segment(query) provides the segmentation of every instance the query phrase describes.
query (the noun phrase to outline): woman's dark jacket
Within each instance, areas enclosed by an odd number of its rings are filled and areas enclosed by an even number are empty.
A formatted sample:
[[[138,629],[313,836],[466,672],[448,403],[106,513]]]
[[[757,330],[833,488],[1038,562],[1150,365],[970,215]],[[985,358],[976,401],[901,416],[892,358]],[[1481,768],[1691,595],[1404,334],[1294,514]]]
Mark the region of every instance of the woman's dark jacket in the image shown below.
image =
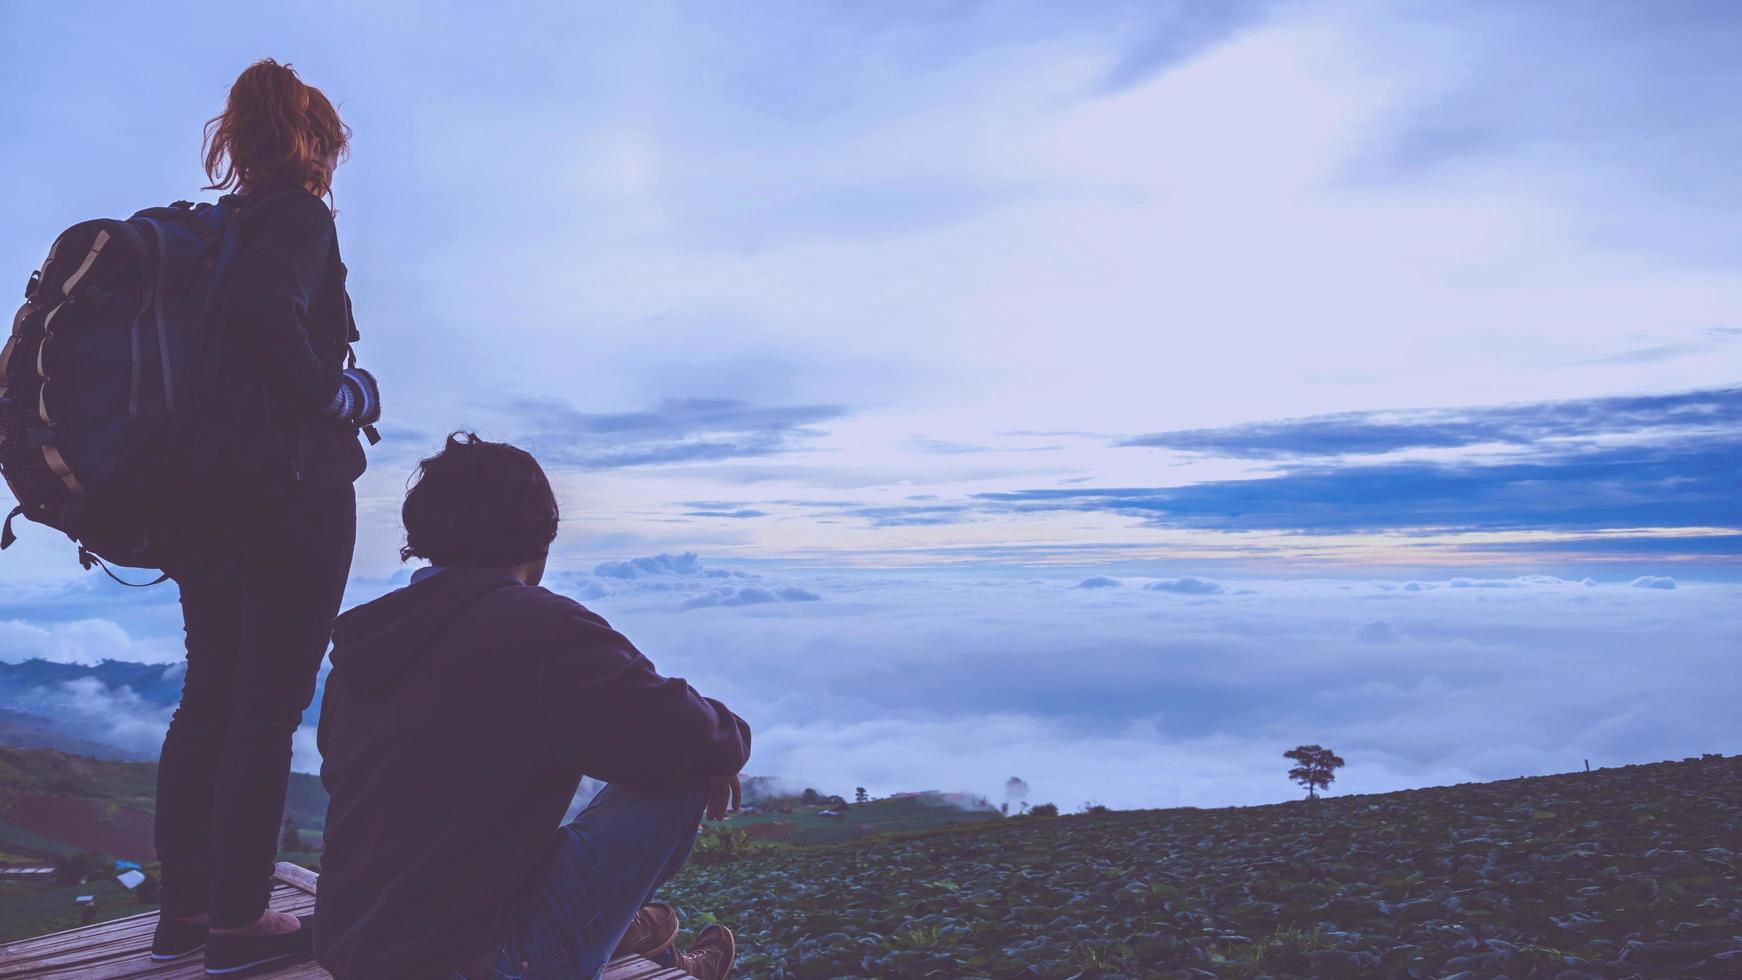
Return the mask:
[[[198,413],[203,457],[213,462],[204,482],[225,496],[321,491],[353,482],[365,470],[365,457],[354,425],[323,415],[337,392],[349,344],[355,337],[332,213],[321,199],[305,191],[279,195],[229,195],[224,201],[239,208],[242,242],[223,281],[216,311],[222,334],[214,396]]]

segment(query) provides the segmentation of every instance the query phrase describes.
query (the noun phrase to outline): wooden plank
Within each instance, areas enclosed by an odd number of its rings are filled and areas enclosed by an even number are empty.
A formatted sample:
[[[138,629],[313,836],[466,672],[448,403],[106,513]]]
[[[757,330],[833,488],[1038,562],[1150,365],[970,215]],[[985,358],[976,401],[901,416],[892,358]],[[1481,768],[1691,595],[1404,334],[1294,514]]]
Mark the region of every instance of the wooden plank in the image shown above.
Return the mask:
[[[40,936],[17,940],[0,948],[0,956],[15,951],[51,946],[71,939],[75,940],[80,935],[108,929],[143,920],[150,920],[155,928],[156,912],[145,912],[134,916],[124,917],[89,926],[81,926]]]
[[[45,980],[81,980],[85,978],[164,980],[202,980],[205,976],[202,958],[195,956],[169,964],[153,963],[144,949],[137,949],[125,958],[101,965],[98,970],[77,966],[44,970],[31,969],[7,976]],[[602,975],[603,980],[681,980],[689,975],[680,971],[661,967],[641,957],[621,957],[607,965]],[[313,962],[302,961],[267,971],[249,974],[260,980],[330,980],[330,974]]]
[[[291,862],[277,862],[274,871],[274,879],[312,896],[316,894],[319,874]]]
[[[91,937],[114,931],[122,931],[143,928],[148,935],[155,928],[158,915],[157,911],[148,911],[132,916],[123,917],[92,925],[75,927],[57,932],[14,941],[0,948],[0,955],[9,953],[26,952],[40,948],[64,944],[88,942]],[[286,886],[277,886],[270,897],[270,907],[279,908],[283,903],[301,904],[301,896]]]
[[[607,965],[602,975],[603,980],[687,980],[690,975],[680,970],[661,967],[653,962],[640,957],[624,957],[613,961]]]
[[[204,977],[203,958],[198,955],[165,964],[151,962],[148,955],[151,933],[147,931],[131,943],[107,946],[99,956],[78,964],[55,963],[56,972],[42,974],[54,977],[74,977],[107,980],[111,978],[142,977],[165,978]],[[313,902],[298,892],[291,892],[291,902],[274,902],[272,907],[295,914],[302,914],[313,910]]]
[[[28,940],[23,940],[5,948],[7,954],[22,956],[41,956],[64,950],[90,948],[109,944],[148,941],[156,927],[157,913],[153,912]],[[296,914],[312,911],[314,902],[307,896],[288,888],[279,888],[269,902],[271,908]]]
[[[331,980],[331,975],[317,964],[311,961],[306,961],[283,967],[267,975],[272,980]]]
[[[153,980],[204,980],[203,959],[197,955],[169,963],[155,963],[149,959],[149,944],[158,919],[155,911],[0,945],[0,980],[121,980],[125,978],[149,978]],[[318,876],[302,867],[282,862],[274,870],[280,883],[272,893],[269,907],[294,914],[312,912]],[[660,966],[639,956],[628,956],[610,962],[603,972],[603,980],[682,980],[687,974]],[[305,961],[250,975],[261,980],[329,980],[329,974],[315,963]]]
[[[156,980],[198,980],[205,977],[202,958],[195,956],[164,964],[149,960],[149,944],[157,923],[157,913],[150,912],[23,940],[0,947],[0,980],[22,980],[26,977],[48,980],[120,980],[124,978],[152,978]],[[295,864],[279,862],[273,873],[278,883],[271,896],[269,907],[297,915],[313,911],[319,875]],[[604,980],[675,980],[688,976],[680,971],[663,968],[643,958],[634,956],[616,959],[604,969]],[[330,976],[315,963],[304,961],[254,975],[265,980],[324,980]]]
[[[20,941],[0,948],[0,980],[26,976],[72,977],[180,976],[181,963],[153,964],[146,958],[157,917],[155,912]],[[270,907],[297,915],[313,911],[313,898],[288,887],[278,887],[271,896]],[[197,969],[187,976],[204,976],[199,956],[191,959]]]

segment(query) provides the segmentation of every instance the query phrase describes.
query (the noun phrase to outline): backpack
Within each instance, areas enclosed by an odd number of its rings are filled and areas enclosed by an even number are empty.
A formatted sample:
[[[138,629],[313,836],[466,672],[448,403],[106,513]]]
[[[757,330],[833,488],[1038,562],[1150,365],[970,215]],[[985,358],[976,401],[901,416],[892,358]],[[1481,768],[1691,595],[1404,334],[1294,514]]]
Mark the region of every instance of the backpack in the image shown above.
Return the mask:
[[[13,519],[19,515],[64,532],[78,544],[78,560],[88,570],[95,564],[124,584],[104,563],[160,569],[163,555],[151,538],[176,440],[186,435],[196,395],[216,373],[223,328],[213,309],[222,278],[239,245],[242,220],[232,205],[182,202],[140,211],[127,220],[97,219],[72,225],[55,240],[41,269],[32,273],[0,358],[0,472],[18,502],[0,529],[0,551],[14,543]],[[271,200],[301,191],[274,193],[249,205],[249,217],[264,211]]]

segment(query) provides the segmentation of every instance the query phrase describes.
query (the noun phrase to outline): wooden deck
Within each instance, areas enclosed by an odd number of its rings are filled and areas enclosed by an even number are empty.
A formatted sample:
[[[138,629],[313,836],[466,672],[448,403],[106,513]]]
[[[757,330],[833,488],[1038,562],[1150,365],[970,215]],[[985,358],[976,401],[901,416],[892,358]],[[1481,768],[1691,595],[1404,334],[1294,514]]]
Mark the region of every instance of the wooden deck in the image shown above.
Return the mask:
[[[158,913],[153,912],[0,945],[0,980],[21,980],[25,978],[91,979],[148,977],[163,980],[202,980],[206,975],[199,955],[170,963],[152,963],[148,952]],[[313,911],[316,875],[294,865],[279,865],[279,883],[272,894],[270,907],[298,915]],[[603,980],[681,980],[689,974],[661,967],[641,957],[622,957],[606,966]],[[331,976],[310,960],[251,972],[240,976],[281,980],[312,980]]]

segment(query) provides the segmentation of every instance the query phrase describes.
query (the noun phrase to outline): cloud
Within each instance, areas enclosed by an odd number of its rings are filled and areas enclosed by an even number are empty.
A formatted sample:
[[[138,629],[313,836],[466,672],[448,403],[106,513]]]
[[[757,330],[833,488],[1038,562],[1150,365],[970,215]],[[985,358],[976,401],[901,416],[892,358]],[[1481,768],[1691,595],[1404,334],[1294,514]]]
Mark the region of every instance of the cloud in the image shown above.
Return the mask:
[[[1509,588],[1404,588],[1405,581],[1241,579],[1225,581],[1218,602],[1157,602],[1137,589],[1101,589],[1094,617],[1081,616],[1080,576],[1063,571],[1021,580],[951,572],[819,572],[803,585],[829,593],[831,603],[760,604],[780,617],[720,616],[700,621],[673,615],[654,595],[614,598],[598,607],[666,672],[683,676],[743,714],[758,733],[752,773],[802,777],[828,789],[963,789],[999,798],[1005,778],[1017,774],[1035,785],[1033,799],[1076,803],[1092,797],[1123,805],[1251,803],[1287,798],[1292,791],[1271,756],[1303,740],[1329,744],[1352,762],[1342,792],[1576,769],[1587,754],[1596,765],[1737,749],[1730,717],[1742,678],[1727,669],[1738,621],[1737,585],[1689,585],[1674,593],[1521,577]],[[1388,598],[1384,617],[1372,615],[1376,597]]]
[[[1512,588],[1519,587],[1519,583],[1512,580],[1484,579],[1476,579],[1461,577],[1447,581],[1447,586],[1451,588]]]
[[[1692,339],[1685,341],[1652,345],[1647,347],[1634,348],[1582,361],[1587,364],[1638,364],[1651,363],[1707,353],[1716,348],[1742,339],[1742,328],[1726,327],[1708,327],[1701,331]]]
[[[819,592],[792,582],[789,576],[707,566],[694,551],[675,554],[666,553],[598,563],[591,573],[557,569],[546,576],[545,586],[603,612],[647,601],[664,613],[704,608],[722,608],[817,602],[823,598]],[[674,608],[673,596],[684,596]]]
[[[94,676],[84,676],[58,683],[15,692],[6,700],[15,708],[52,720],[61,731],[152,757],[159,748],[175,706],[146,700],[128,686],[110,687]]]
[[[1402,592],[1419,592],[1440,588],[1463,589],[1521,589],[1575,585],[1593,588],[1597,583],[1589,577],[1573,580],[1551,575],[1532,574],[1505,578],[1479,578],[1460,576],[1443,581],[1407,581],[1397,587]]]
[[[17,663],[32,659],[71,664],[96,664],[108,659],[138,662],[165,663],[180,660],[185,654],[184,649],[171,638],[137,640],[118,624],[108,619],[91,618],[67,622],[39,624],[16,619],[0,621],[0,662]]]
[[[1727,533],[1671,534],[1645,535],[1622,531],[1588,535],[1576,535],[1552,540],[1486,541],[1479,546],[1482,551],[1539,553],[1545,556],[1563,556],[1569,559],[1591,558],[1600,559],[1622,556],[1704,557],[1718,559],[1742,559],[1742,534]]]
[[[992,452],[994,447],[963,443],[916,435],[908,438],[903,445],[916,452],[941,455],[959,455]]]
[[[320,772],[321,756],[318,747],[318,737],[317,726],[308,722],[308,715],[305,713],[305,723],[298,728],[293,735],[292,744],[292,771],[317,774]]]
[[[1629,583],[1631,587],[1666,590],[1672,590],[1677,588],[1677,582],[1673,577],[1648,575],[1635,578]]]
[[[708,568],[694,551],[677,554],[667,553],[599,563],[590,575],[564,571],[552,575],[548,586],[587,602],[648,596],[668,601],[672,592],[692,592],[700,586],[706,589],[685,599],[679,609],[760,605],[769,603],[818,601],[821,597],[816,592],[755,573],[732,569]],[[722,580],[746,584],[719,585]]]
[[[1091,576],[1080,581],[1076,587],[1080,589],[1097,589],[1118,587],[1123,584],[1119,579],[1106,576]]]
[[[1026,797],[1032,803],[1054,802],[1067,812],[1091,799],[1119,808],[1146,806],[1163,799],[1171,805],[1214,805],[1228,799],[1269,800],[1279,797],[1285,780],[1272,759],[1280,750],[1263,741],[1224,736],[1173,740],[1139,726],[1123,732],[1087,735],[1050,719],[1015,712],[952,718],[942,717],[914,721],[890,719],[820,719],[777,724],[758,731],[754,773],[801,773],[822,792],[851,794],[851,787],[865,786],[875,795],[925,788],[967,792],[994,800],[1003,800],[1005,782],[1013,772],[1031,784]]]
[[[855,507],[839,511],[840,516],[861,518],[874,527],[926,526],[955,524],[976,519],[976,512],[981,509],[969,504],[925,504]]]
[[[1742,526],[1742,498],[1735,493],[1742,442],[1736,435],[1720,435],[1663,446],[1619,446],[1595,448],[1530,461],[1481,464],[1402,463],[1341,466],[1301,466],[1273,476],[1155,488],[1054,488],[973,494],[972,499],[987,507],[1021,512],[1104,511],[1135,517],[1155,526],[1227,531],[1278,530],[1323,533],[1426,529],[1454,531],[1544,530],[1596,530],[1610,528],[1730,528]]]
[[[1366,643],[1393,644],[1398,641],[1399,635],[1395,627],[1389,621],[1378,619],[1363,624],[1355,630],[1355,638],[1359,641]]]
[[[1144,83],[1258,21],[1272,4],[1247,0],[1187,0],[1177,3],[1154,6],[1150,24],[1141,27],[1107,72],[1102,84],[1103,92],[1116,93]]]
[[[1240,458],[1284,458],[1387,453],[1413,449],[1444,449],[1494,444],[1535,447],[1549,440],[1672,431],[1691,428],[1721,430],[1742,427],[1742,386],[1666,395],[1601,398],[1507,406],[1407,411],[1365,411],[1207,429],[1151,433],[1122,440],[1117,445],[1162,448]]]
[[[1450,579],[1164,579],[1222,590],[1165,602],[1134,587],[1095,591],[1096,615],[1084,618],[1076,587],[1086,576],[1148,581],[1136,562],[1088,576],[1069,568],[1011,576],[959,570],[719,569],[682,552],[602,564],[636,569],[634,578],[558,571],[550,583],[561,592],[601,587],[589,603],[670,675],[682,676],[743,714],[758,732],[753,773],[802,777],[824,788],[960,788],[996,797],[1012,773],[1034,783],[1034,798],[1073,807],[1087,797],[1119,805],[1257,803],[1293,793],[1271,756],[1304,740],[1331,745],[1352,762],[1338,788],[1350,792],[1573,769],[1586,754],[1596,765],[1735,750],[1730,719],[1742,680],[1730,669],[1740,605],[1736,583],[1685,582],[1676,590],[1591,586],[1557,576],[1456,577],[1500,586],[1453,588]],[[41,683],[0,679],[9,707],[67,719],[81,736],[150,752],[172,708],[178,665],[71,667],[51,664]],[[296,742],[297,767],[312,770],[311,711]],[[677,612],[696,599],[717,614]],[[79,671],[72,688],[55,679],[61,670]]]
[[[1502,579],[1482,579],[1466,577],[1455,577],[1445,583],[1448,588],[1495,589],[1527,588],[1532,586],[1570,584],[1567,580],[1552,576],[1531,575]]]
[[[915,435],[904,441],[903,446],[912,451],[924,454],[948,456],[979,454],[1001,452],[1048,452],[1057,451],[1062,447],[1055,445],[983,445],[959,442]]]
[[[599,470],[664,464],[703,462],[776,455],[795,451],[824,432],[810,426],[846,417],[848,410],[839,405],[760,406],[732,398],[674,398],[662,400],[656,408],[639,412],[585,413],[555,398],[523,398],[512,401],[505,407],[526,434],[517,441],[547,465]]]
[[[1513,193],[1529,195],[1539,208],[1591,213],[1566,222],[1568,231],[1637,249],[1656,249],[1716,263],[1737,255],[1717,238],[1736,215],[1737,181],[1720,162],[1734,157],[1742,145],[1736,126],[1711,110],[1735,71],[1724,41],[1742,26],[1734,6],[1722,3],[1692,4],[1668,18],[1628,3],[1595,3],[1583,7],[1577,37],[1545,54],[1541,39],[1564,34],[1566,22],[1552,6],[1467,2],[1452,16],[1425,8],[1393,8],[1387,17],[1362,17],[1350,58],[1390,51],[1380,61],[1394,72],[1368,138],[1351,146],[1341,168],[1344,180],[1366,188],[1458,194],[1504,179]],[[1631,178],[1630,186],[1618,194],[1616,183]]]
[[[699,557],[695,552],[686,552],[676,555],[664,553],[625,560],[604,562],[595,567],[593,574],[602,577],[624,579],[633,579],[651,576],[700,575],[703,571]]]
[[[759,605],[765,603],[818,601],[821,597],[815,593],[801,588],[789,586],[771,589],[758,586],[742,586],[734,588],[730,587],[717,589],[703,594],[694,596],[684,602],[680,608],[686,610],[706,607]]]
[[[47,720],[54,732],[123,749],[139,758],[156,759],[165,733],[179,701],[185,661],[165,665],[109,660],[66,663],[28,662],[8,668],[0,665],[0,707],[24,712]],[[300,772],[318,772],[320,760],[314,731],[321,699],[318,685],[313,700],[293,738],[293,769]]]
[[[1222,585],[1212,580],[1191,576],[1182,576],[1175,578],[1167,578],[1148,583],[1143,588],[1147,590],[1170,592],[1189,595],[1205,595],[1220,594],[1225,591]]]

